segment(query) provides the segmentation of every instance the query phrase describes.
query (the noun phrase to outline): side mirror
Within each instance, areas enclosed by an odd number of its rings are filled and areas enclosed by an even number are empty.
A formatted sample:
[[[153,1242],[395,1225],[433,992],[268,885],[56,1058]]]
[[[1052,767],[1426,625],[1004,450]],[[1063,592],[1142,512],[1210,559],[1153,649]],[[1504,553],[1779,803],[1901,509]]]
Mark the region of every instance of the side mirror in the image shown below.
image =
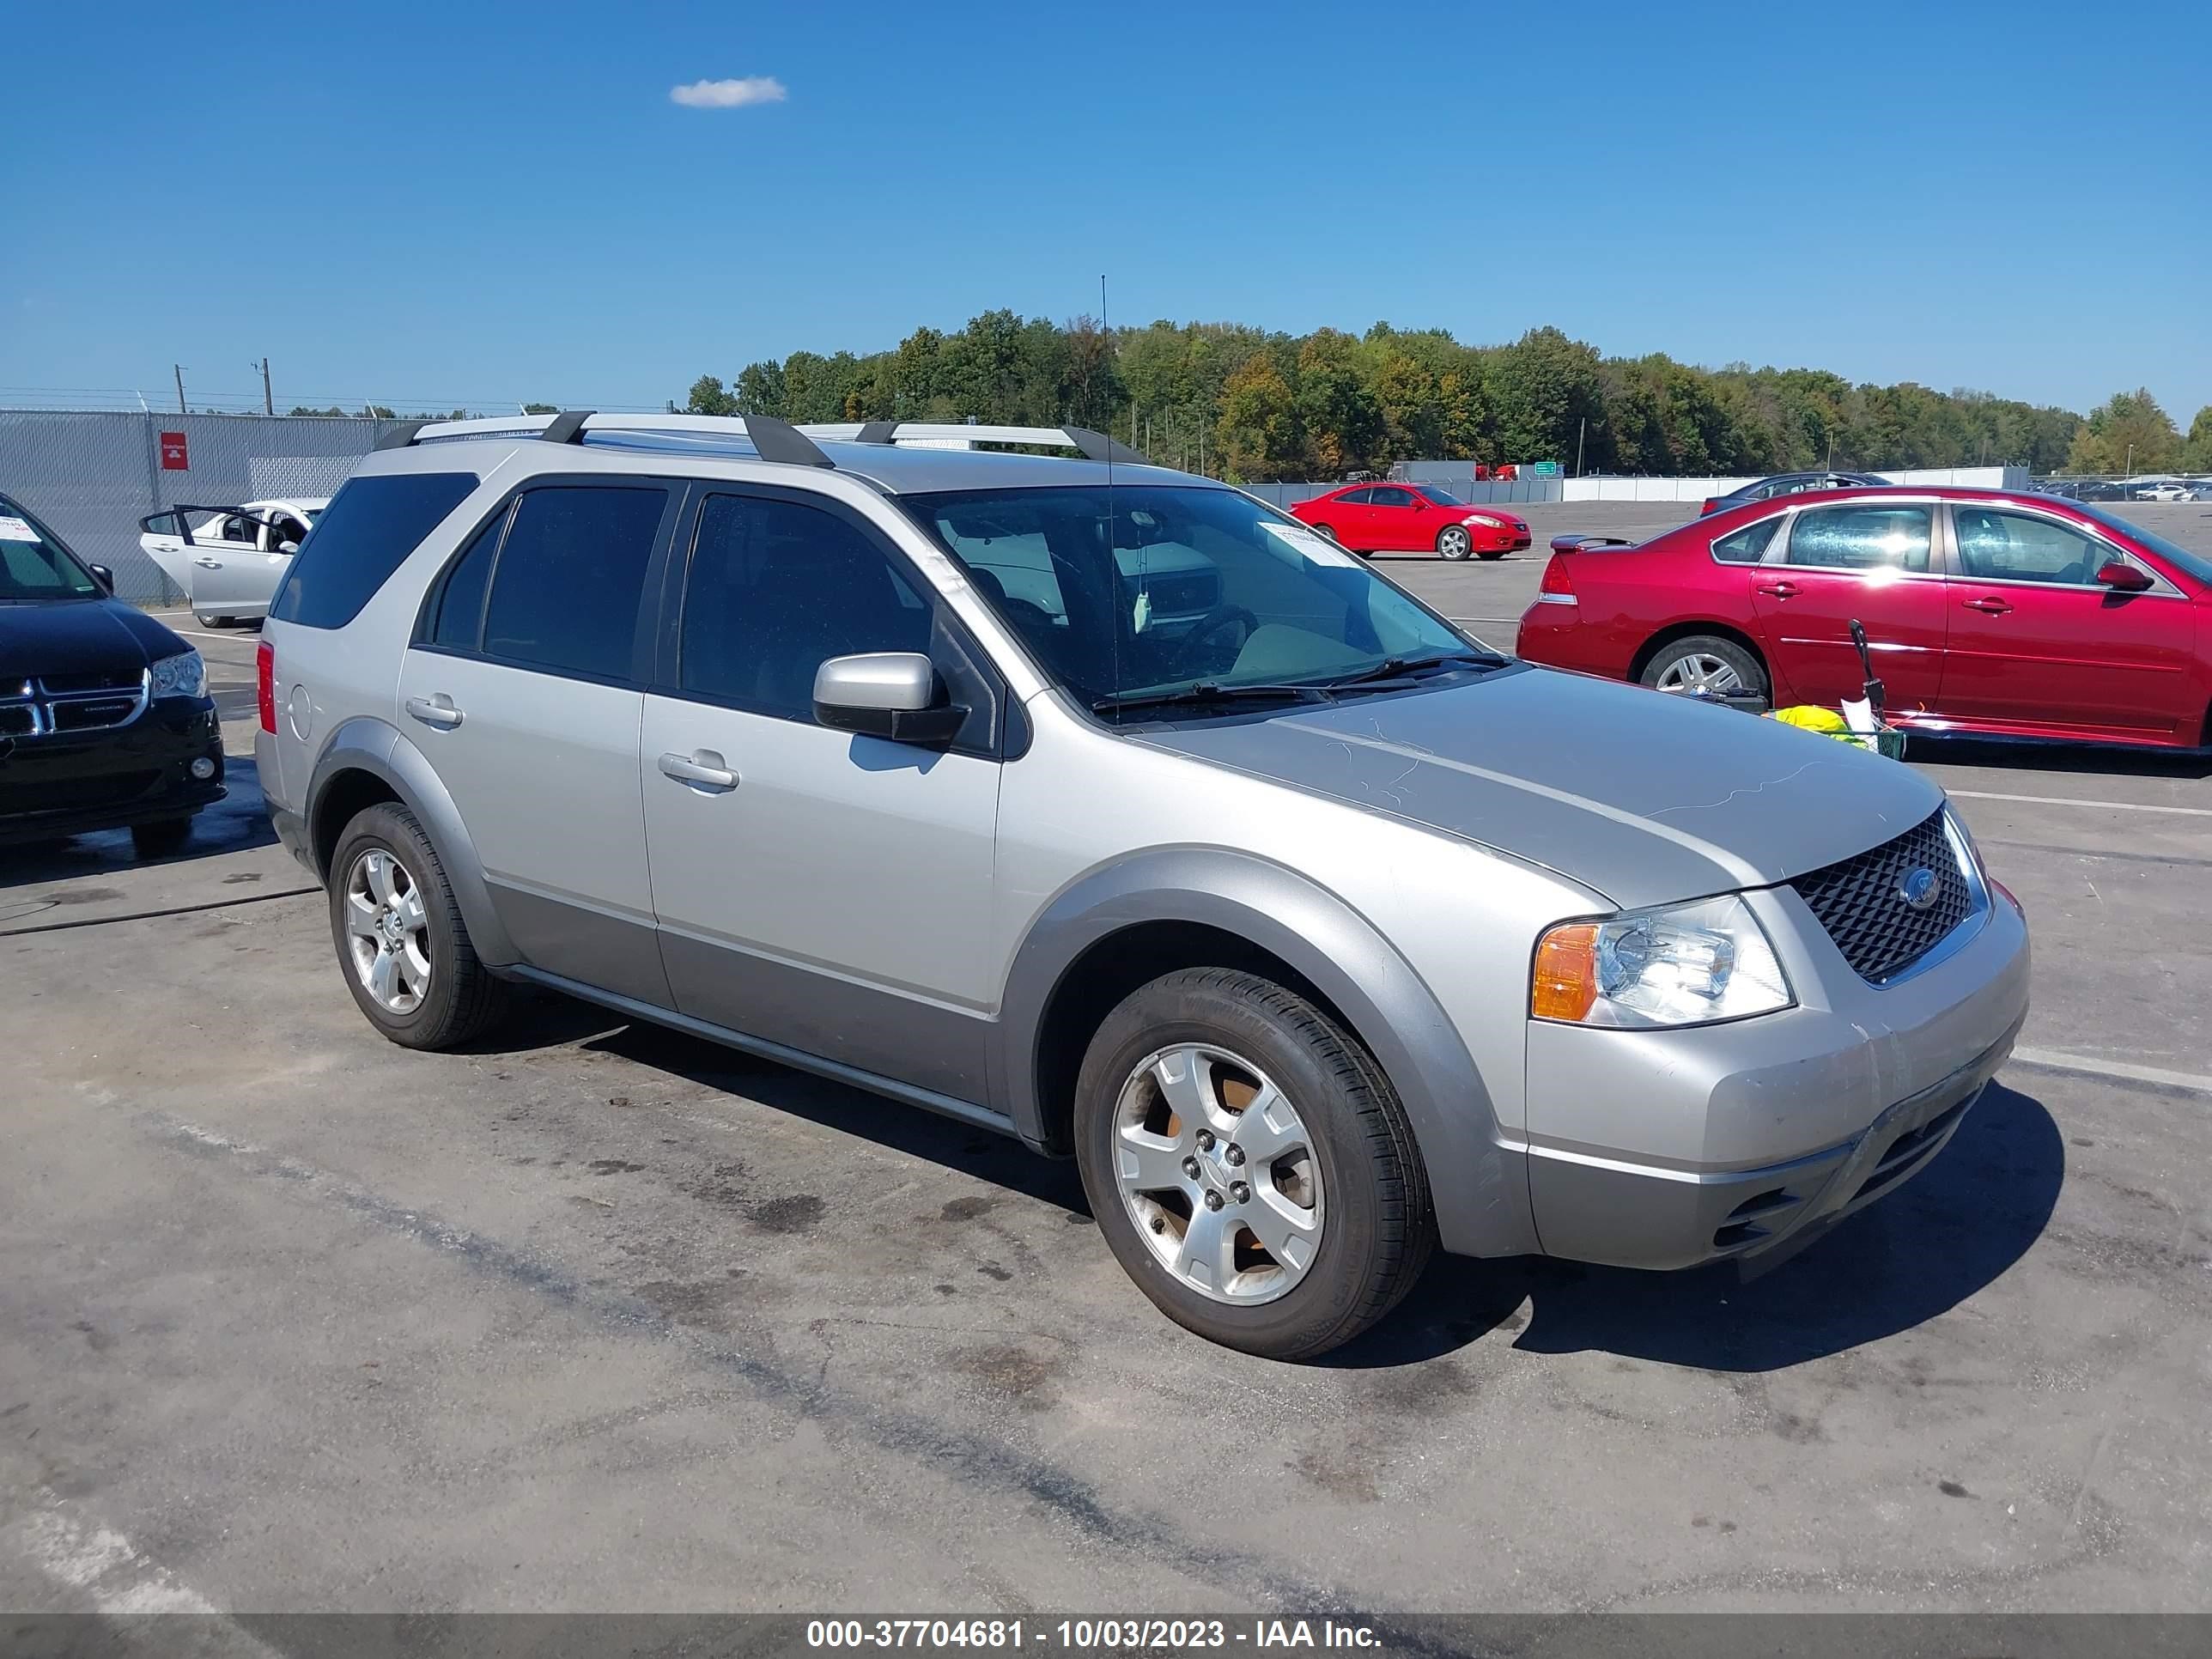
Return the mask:
[[[291,555],[298,550],[300,544],[297,541],[287,539],[279,543],[275,551],[281,555]]]
[[[874,653],[828,659],[818,666],[812,690],[817,721],[828,727],[902,743],[927,745],[948,744],[957,734],[970,712],[967,708],[939,702],[939,679],[928,656],[916,653]]]
[[[2149,590],[2154,585],[2152,578],[2139,568],[2124,561],[2115,559],[2103,565],[2096,573],[2096,580],[2118,592],[2134,593]]]
[[[112,568],[103,564],[94,563],[88,566],[89,572],[104,592],[112,595],[114,590],[115,580]]]

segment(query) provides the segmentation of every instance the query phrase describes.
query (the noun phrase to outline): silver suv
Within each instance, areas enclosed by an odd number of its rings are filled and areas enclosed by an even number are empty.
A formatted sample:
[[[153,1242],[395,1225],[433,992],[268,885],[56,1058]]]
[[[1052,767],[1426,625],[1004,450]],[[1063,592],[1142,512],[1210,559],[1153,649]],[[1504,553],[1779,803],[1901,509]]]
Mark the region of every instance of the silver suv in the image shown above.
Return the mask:
[[[552,988],[1073,1155],[1109,1248],[1167,1315],[1212,1340],[1274,1357],[1315,1355],[1360,1333],[1405,1294],[1432,1246],[1478,1257],[1533,1252],[1652,1269],[1779,1254],[1925,1167],[2008,1054],[2028,1004],[2027,930],[1934,784],[1903,766],[1786,726],[1500,657],[1309,529],[1231,488],[1158,468],[1093,432],[568,416],[423,427],[367,459],[295,556],[262,639],[259,773],[283,838],[327,887],[336,953],[362,1012],[395,1042],[440,1049],[477,1037],[516,981]]]

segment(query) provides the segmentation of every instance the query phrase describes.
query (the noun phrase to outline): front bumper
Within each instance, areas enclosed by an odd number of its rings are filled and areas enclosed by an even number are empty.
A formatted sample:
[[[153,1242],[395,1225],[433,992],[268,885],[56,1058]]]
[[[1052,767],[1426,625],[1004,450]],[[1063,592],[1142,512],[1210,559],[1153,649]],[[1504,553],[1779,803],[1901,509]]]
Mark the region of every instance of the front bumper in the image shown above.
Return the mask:
[[[0,844],[18,843],[189,817],[225,796],[223,753],[214,703],[205,698],[155,701],[126,726],[90,732],[0,741]],[[213,763],[212,775],[202,781],[191,776],[191,763],[204,757]]]
[[[1530,1024],[1528,1176],[1534,1223],[1545,1253],[1583,1261],[1644,1268],[1680,1268],[1721,1258],[1777,1256],[1897,1188],[1937,1157],[2012,1048],[2027,1008],[2029,951],[2024,919],[1994,893],[1973,936],[1929,969],[1881,989],[1853,975],[1793,892],[1782,888],[1749,896],[1801,994],[1801,1006],[1755,1019],[1675,1031],[1622,1031]]]

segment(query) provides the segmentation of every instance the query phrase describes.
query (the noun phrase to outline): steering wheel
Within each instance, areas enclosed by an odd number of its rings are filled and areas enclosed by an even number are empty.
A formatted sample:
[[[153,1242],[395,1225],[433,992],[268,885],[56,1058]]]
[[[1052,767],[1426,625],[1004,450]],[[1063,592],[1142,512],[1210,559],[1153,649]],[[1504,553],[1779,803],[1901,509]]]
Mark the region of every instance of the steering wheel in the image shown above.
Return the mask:
[[[1208,611],[1182,637],[1176,653],[1179,672],[1193,669],[1199,647],[1214,634],[1233,623],[1243,624],[1246,641],[1259,629],[1257,616],[1243,606],[1219,603]]]

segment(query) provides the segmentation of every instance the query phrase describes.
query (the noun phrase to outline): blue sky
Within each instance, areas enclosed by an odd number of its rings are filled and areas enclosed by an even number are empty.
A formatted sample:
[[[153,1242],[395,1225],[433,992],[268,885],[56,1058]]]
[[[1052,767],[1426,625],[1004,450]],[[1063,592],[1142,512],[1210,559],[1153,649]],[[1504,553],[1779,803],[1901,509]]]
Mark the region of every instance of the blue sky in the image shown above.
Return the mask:
[[[1971,386],[2077,407],[2147,383],[2182,422],[2212,398],[2212,123],[2202,17],[2178,3],[1798,7],[1594,3],[1577,7],[898,3],[258,7],[168,1],[158,6],[27,6],[12,15],[8,118],[0,149],[0,388],[143,388],[158,404],[179,361],[194,398],[258,389],[247,362],[270,356],[280,404],[369,398],[410,407],[514,399],[647,407],[762,356],[890,346],[919,322],[949,328],[993,306],[1061,318],[1096,308],[1099,272],[1110,273],[1113,320],[1236,319],[1284,329],[1439,325],[1480,343],[1550,322],[1611,352],[1832,368],[1854,379]],[[786,96],[718,108],[673,102],[678,85],[769,76]]]

